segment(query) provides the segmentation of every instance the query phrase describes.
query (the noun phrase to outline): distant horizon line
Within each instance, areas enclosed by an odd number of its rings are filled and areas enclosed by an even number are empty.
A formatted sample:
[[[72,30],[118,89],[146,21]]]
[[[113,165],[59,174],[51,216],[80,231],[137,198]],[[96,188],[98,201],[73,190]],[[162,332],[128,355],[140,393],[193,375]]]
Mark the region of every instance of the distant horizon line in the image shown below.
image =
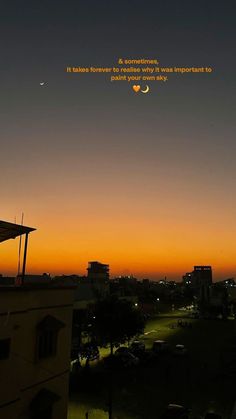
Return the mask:
[[[147,279],[153,282],[165,281],[170,282],[179,282],[183,281],[183,277],[185,274],[182,275],[182,277],[178,277],[174,279],[172,278],[176,275],[162,276],[158,278],[154,278],[153,276],[143,276],[131,274],[114,274],[109,277],[109,280],[112,280],[122,278],[132,278],[136,279],[140,281]],[[83,278],[83,277],[86,278],[88,276],[86,274],[74,273],[57,273],[45,272],[40,272],[36,271],[38,272],[26,272],[26,275],[36,276],[40,275],[41,276],[45,274],[50,275],[52,278],[57,277],[71,277],[75,276]],[[223,278],[221,274],[221,277],[217,276],[213,279],[214,282],[218,282],[231,279],[235,279],[233,275],[225,275]],[[18,275],[11,272],[6,273],[2,272],[0,272],[0,278],[3,277],[11,277],[16,278]],[[201,265],[204,266],[211,266],[209,265]],[[200,265],[193,265],[196,266],[202,266]]]

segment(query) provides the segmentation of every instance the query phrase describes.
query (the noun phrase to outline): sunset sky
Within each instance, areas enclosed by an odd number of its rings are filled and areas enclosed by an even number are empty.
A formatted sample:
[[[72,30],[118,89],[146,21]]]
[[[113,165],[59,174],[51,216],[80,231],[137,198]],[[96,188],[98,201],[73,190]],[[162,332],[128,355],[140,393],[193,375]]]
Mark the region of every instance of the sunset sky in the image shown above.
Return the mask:
[[[20,223],[21,213],[25,213],[25,224],[38,229],[30,235],[27,269],[31,273],[51,272],[51,274],[74,273],[85,274],[88,260],[96,260],[110,264],[111,275],[133,274],[139,277],[178,279],[195,265],[212,264],[215,280],[236,275],[236,215],[235,69],[236,9],[234,1],[142,1],[136,0],[113,2],[108,0],[46,1],[34,2],[26,0],[6,2],[1,7],[0,20],[1,72],[1,149],[0,153],[1,175],[0,179],[1,193],[0,219]],[[167,83],[150,82],[150,94],[135,94],[128,82],[109,82],[109,76],[66,74],[66,66],[113,66],[119,57],[159,59],[162,66],[194,67],[211,66],[215,71],[211,74],[174,75]],[[17,270],[18,239],[0,244],[0,274],[15,274]]]

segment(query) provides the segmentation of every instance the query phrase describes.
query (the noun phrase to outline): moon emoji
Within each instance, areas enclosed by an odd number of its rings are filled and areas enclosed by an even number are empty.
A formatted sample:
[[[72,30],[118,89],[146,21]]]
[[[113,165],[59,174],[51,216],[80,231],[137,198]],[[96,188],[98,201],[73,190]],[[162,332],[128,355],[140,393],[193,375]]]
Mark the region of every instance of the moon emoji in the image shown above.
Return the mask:
[[[141,90],[141,92],[145,94],[149,92],[150,89],[148,85],[146,85],[146,89],[145,90]]]
[[[40,82],[40,86],[44,86],[45,82]]]

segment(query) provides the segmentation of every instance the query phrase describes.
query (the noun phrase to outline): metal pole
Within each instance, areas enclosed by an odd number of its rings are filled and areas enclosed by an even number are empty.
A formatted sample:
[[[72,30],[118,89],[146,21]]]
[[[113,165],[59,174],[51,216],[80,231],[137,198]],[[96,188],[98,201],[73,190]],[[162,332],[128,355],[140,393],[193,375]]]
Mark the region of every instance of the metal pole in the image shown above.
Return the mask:
[[[22,235],[20,235],[19,247],[18,254],[18,277],[20,274],[20,265],[21,261],[20,263],[21,255],[21,247],[22,239]],[[21,224],[23,227],[24,214],[25,213],[22,213]]]
[[[109,419],[112,419],[113,415],[113,369],[111,365],[111,368],[109,376],[109,392],[108,409],[108,415]]]
[[[24,283],[25,276],[26,264],[27,253],[28,239],[28,234],[30,233],[26,233],[25,237],[24,254],[23,262],[22,273],[22,286]]]

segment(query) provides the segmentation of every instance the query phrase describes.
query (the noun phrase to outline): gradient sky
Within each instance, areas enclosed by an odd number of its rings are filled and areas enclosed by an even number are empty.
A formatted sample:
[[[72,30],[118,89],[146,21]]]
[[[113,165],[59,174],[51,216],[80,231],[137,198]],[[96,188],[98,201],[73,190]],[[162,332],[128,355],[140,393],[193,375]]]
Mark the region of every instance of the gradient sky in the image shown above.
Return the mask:
[[[235,1],[172,1],[106,0],[62,1],[46,0],[38,2],[24,0],[5,2],[1,7],[0,20],[1,72],[0,124],[1,138],[0,165],[1,208],[0,219],[20,222],[21,212],[25,213],[25,224],[37,228],[37,232],[31,233],[28,257],[28,271],[32,273],[50,272],[54,274],[67,273],[84,274],[89,260],[97,260],[110,264],[112,274],[133,274],[139,277],[178,279],[195,264],[212,264],[215,280],[236,274],[236,204],[235,185],[236,175],[235,152],[235,70],[236,12]],[[151,91],[148,95],[134,94],[127,82],[110,83],[104,75],[87,75],[65,74],[66,66],[110,66],[120,58],[158,58],[162,66],[210,66],[215,69],[213,74],[174,76],[166,83],[150,83]],[[18,240],[1,244],[0,271],[5,274],[16,273]],[[39,81],[45,81],[46,85],[42,88]]]

